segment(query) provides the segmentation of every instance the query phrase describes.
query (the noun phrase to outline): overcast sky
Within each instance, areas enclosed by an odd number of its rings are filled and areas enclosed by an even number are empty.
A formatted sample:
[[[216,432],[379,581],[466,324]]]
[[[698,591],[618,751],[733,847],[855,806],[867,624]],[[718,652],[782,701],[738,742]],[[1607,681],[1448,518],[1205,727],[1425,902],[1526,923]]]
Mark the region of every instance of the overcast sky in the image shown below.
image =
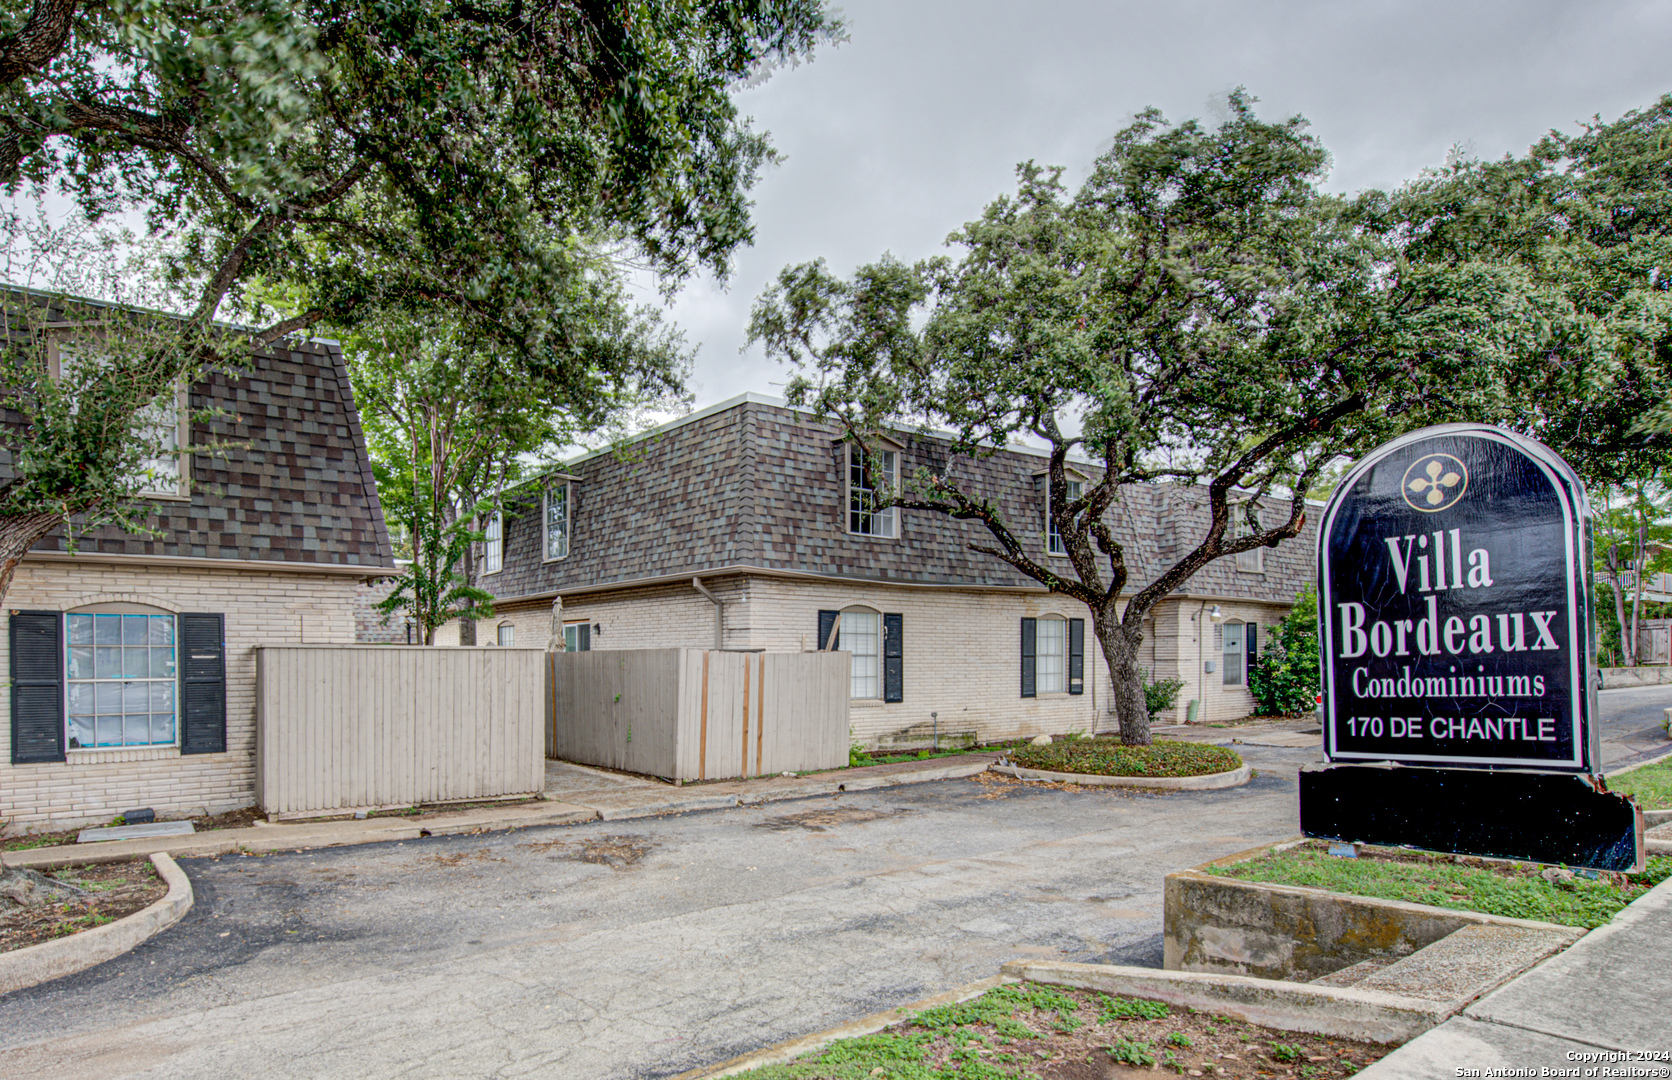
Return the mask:
[[[692,385],[699,408],[746,391],[778,394],[786,372],[755,349],[740,354],[750,305],[782,266],[823,256],[841,274],[888,251],[908,261],[940,252],[945,236],[1011,187],[1015,164],[1028,159],[1066,166],[1073,185],[1132,113],[1155,104],[1172,119],[1213,116],[1213,102],[1240,84],[1259,98],[1262,117],[1306,116],[1335,158],[1330,187],[1343,192],[1394,185],[1443,160],[1458,143],[1485,158],[1523,150],[1551,127],[1568,129],[1595,113],[1611,120],[1672,90],[1672,4],[1643,2],[1298,2],[1001,0],[845,0],[851,40],[738,95],[740,109],[769,131],[786,159],[755,188],[757,243],[738,254],[729,282],[695,281],[678,296],[670,315],[700,347]]]

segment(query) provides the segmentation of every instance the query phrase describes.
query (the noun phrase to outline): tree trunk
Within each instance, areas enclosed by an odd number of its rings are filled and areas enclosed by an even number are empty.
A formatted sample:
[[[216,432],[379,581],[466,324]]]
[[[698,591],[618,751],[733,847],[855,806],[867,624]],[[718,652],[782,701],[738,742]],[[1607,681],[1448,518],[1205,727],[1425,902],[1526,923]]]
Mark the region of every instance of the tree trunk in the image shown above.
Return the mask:
[[[0,516],[0,605],[3,605],[20,561],[33,545],[64,522],[63,516],[55,513],[35,513],[22,515]]]
[[[1628,626],[1625,613],[1622,582],[1618,569],[1618,544],[1610,546],[1607,563],[1608,573],[1612,589],[1616,619],[1620,637],[1620,655],[1616,658],[1619,662],[1619,666],[1632,667],[1632,643],[1628,641]]]
[[[1646,556],[1646,514],[1640,493],[1638,509],[1638,527],[1634,554],[1633,573],[1633,597],[1631,623],[1631,645],[1630,652],[1633,667],[1638,664],[1641,607]]]
[[[1143,684],[1143,673],[1138,663],[1138,652],[1143,638],[1142,631],[1127,628],[1111,611],[1103,612],[1092,609],[1092,631],[1099,643],[1110,675],[1122,743],[1126,745],[1149,745],[1153,742]]]

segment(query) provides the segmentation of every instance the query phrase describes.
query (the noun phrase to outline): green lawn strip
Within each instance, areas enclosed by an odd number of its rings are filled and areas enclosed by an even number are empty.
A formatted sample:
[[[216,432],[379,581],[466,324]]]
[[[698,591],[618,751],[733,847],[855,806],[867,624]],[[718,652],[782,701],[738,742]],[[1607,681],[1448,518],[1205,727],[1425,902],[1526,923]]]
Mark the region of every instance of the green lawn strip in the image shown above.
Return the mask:
[[[838,1040],[787,1063],[763,1066],[737,1075],[748,1080],[1007,1080],[1069,1075],[1103,1075],[1108,1064],[1120,1063],[1164,1075],[1221,1075],[1217,1064],[1233,1057],[1241,1062],[1234,1076],[1346,1077],[1387,1051],[1386,1047],[1274,1031],[1193,1009],[1175,1010],[1163,1003],[1021,982],[1000,986],[968,1002],[933,1007],[911,1015],[906,1009],[898,1023],[876,1034]],[[1303,1057],[1320,1065],[1292,1066]]]
[[[1607,778],[1608,790],[1634,796],[1639,806],[1645,809],[1672,809],[1672,759],[1667,759],[1656,764],[1639,768],[1619,776]]]
[[[1024,768],[1067,773],[1136,777],[1191,777],[1235,770],[1243,764],[1240,756],[1227,748],[1192,742],[1160,742],[1147,746],[1127,746],[1113,739],[1058,740],[1047,746],[1025,746],[1010,752],[1011,761]]]
[[[1305,845],[1227,866],[1211,868],[1210,873],[1243,880],[1321,888],[1336,892],[1589,928],[1599,927],[1654,885],[1672,875],[1672,857],[1651,857],[1642,874],[1551,882],[1542,879],[1537,864],[1488,864],[1473,860],[1461,864],[1448,855],[1412,855],[1389,860],[1372,856],[1349,859],[1332,856],[1321,846]]]

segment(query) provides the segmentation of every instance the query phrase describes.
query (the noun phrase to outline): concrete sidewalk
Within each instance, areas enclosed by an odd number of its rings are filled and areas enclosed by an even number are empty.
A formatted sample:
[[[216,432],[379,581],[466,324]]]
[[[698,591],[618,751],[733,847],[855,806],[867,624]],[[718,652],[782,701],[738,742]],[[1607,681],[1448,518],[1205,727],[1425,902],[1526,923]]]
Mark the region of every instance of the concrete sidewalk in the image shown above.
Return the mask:
[[[1665,1009],[1672,992],[1672,883],[1669,879],[1635,902],[1607,925],[1592,931],[1572,946],[1356,1075],[1367,1080],[1399,1080],[1495,1074],[1486,1070],[1532,1070],[1519,1075],[1610,1075],[1609,1071],[1586,1073],[1586,1068],[1649,1070],[1645,1072],[1615,1071],[1612,1075],[1666,1075],[1672,1044],[1667,1032]],[[1578,1065],[1578,1074],[1540,1071],[1573,1068]],[[1649,1060],[1636,1055],[1661,1054]]]
[[[46,869],[70,864],[115,861],[163,851],[177,857],[222,855],[243,851],[259,853],[416,839],[423,836],[454,835],[725,808],[977,775],[999,758],[999,754],[968,754],[929,760],[847,769],[795,777],[774,776],[745,780],[675,786],[659,781],[557,762],[548,763],[548,791],[540,801],[364,819],[265,824],[184,835],[45,847],[0,854],[4,866]]]

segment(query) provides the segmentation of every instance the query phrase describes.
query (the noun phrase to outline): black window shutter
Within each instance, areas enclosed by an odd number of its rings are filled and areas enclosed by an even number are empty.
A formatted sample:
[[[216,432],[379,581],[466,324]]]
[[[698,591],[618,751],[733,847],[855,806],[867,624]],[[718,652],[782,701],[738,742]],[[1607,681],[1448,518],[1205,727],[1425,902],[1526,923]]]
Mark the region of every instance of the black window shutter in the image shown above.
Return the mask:
[[[832,641],[832,633],[836,629],[839,612],[832,610],[819,610],[818,615],[818,638],[816,644],[816,651],[835,650],[839,644],[839,633],[836,640]]]
[[[221,753],[226,751],[226,701],[224,616],[220,614],[183,613],[178,616],[180,660],[181,754]]]
[[[587,623],[579,624],[577,635],[577,651],[590,651],[591,624]]]
[[[883,616],[884,642],[883,646],[884,702],[903,702],[903,618],[901,614],[885,614]]]
[[[1021,696],[1025,698],[1037,696],[1036,685],[1037,681],[1036,664],[1036,636],[1037,620],[1033,618],[1021,618]]]
[[[1074,618],[1068,620],[1068,693],[1074,695],[1084,694],[1084,619]]]
[[[17,764],[65,761],[61,628],[60,613],[47,611],[12,611],[9,627],[10,673],[12,693],[11,762]]]
[[[1257,624],[1251,622],[1246,624],[1245,635],[1247,662],[1245,670],[1245,683],[1247,671],[1252,669],[1258,657],[1257,636]]]

